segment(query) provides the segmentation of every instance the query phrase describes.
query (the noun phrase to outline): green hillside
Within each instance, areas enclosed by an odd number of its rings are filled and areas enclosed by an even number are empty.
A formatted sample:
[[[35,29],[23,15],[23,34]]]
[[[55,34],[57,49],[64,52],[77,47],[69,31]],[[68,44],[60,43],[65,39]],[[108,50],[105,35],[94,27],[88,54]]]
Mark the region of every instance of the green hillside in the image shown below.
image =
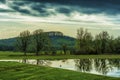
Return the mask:
[[[55,36],[54,34],[53,36],[49,36],[50,38],[50,42],[51,40],[52,47],[54,47],[58,49],[60,49],[63,44],[68,45],[66,46],[70,48],[74,47],[75,43],[75,38],[74,38],[67,36],[63,36],[57,35]],[[7,39],[4,39],[0,40],[0,51],[11,51],[15,50],[15,48],[16,38],[11,38]]]

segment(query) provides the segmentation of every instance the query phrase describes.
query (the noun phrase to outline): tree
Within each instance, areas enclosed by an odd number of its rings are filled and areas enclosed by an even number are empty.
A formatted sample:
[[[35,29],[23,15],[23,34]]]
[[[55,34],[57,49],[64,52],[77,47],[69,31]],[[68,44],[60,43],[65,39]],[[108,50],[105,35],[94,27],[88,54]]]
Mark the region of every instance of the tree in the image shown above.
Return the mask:
[[[26,55],[27,49],[29,45],[30,39],[30,32],[28,30],[26,31],[21,32],[19,36],[17,38],[17,47],[23,52],[24,52],[25,57]]]
[[[91,33],[88,32],[87,29],[85,30],[82,28],[81,28],[77,30],[77,44],[78,52],[81,53],[90,53],[92,50],[92,41],[93,37],[92,37]]]
[[[109,43],[108,48],[110,53],[114,53],[115,52],[115,48],[116,44],[115,46],[115,40],[113,36],[110,36],[109,40],[108,41],[108,45]],[[118,44],[117,43],[117,45],[118,45]]]
[[[65,44],[64,45],[63,43],[62,48],[65,55],[67,51],[67,45]]]
[[[94,41],[94,45],[95,53],[97,54],[101,53],[101,40],[100,35],[96,35]]]
[[[108,41],[110,37],[107,31],[104,31],[99,34],[101,42],[101,52],[104,53],[105,53],[106,49],[107,49]]]
[[[94,47],[97,54],[99,53],[103,53],[102,54],[106,52],[109,52],[111,42],[110,44],[110,37],[107,31],[104,31],[95,36],[94,45],[95,43]],[[112,36],[111,39],[112,41]]]
[[[36,56],[38,56],[40,51],[46,47],[48,47],[49,43],[48,39],[49,41],[49,39],[46,33],[44,33],[42,29],[37,29],[39,30],[35,30],[33,33],[34,47],[35,45]]]
[[[115,41],[115,49],[116,53],[120,53],[120,36],[116,38]]]

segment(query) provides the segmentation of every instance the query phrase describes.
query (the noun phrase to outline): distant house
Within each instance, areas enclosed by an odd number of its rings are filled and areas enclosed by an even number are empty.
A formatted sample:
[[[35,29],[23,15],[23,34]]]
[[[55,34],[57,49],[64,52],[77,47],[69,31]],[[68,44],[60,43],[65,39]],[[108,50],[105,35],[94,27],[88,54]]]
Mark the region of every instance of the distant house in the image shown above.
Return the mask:
[[[57,31],[51,31],[49,32],[45,32],[50,36],[63,36],[65,35],[61,32]]]

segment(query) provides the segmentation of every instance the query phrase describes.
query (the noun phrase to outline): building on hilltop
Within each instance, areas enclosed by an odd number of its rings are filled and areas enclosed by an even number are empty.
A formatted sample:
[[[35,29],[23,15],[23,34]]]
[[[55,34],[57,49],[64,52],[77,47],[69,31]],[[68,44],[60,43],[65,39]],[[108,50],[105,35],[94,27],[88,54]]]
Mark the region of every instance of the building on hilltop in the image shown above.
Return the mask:
[[[62,32],[56,31],[51,31],[49,32],[45,32],[50,36],[64,36]]]

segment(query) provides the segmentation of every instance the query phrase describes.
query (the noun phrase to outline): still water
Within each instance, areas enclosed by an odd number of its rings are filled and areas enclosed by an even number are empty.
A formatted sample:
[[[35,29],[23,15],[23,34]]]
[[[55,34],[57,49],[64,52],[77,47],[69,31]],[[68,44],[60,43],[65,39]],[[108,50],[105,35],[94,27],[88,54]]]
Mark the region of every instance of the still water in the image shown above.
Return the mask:
[[[48,66],[52,67],[59,68],[67,69],[81,72],[96,74],[101,75],[115,77],[120,77],[120,59],[72,59],[56,60],[38,60],[40,59],[34,60],[29,59],[25,59],[23,60],[0,60],[1,61],[14,61],[22,63],[32,64],[42,66]]]

